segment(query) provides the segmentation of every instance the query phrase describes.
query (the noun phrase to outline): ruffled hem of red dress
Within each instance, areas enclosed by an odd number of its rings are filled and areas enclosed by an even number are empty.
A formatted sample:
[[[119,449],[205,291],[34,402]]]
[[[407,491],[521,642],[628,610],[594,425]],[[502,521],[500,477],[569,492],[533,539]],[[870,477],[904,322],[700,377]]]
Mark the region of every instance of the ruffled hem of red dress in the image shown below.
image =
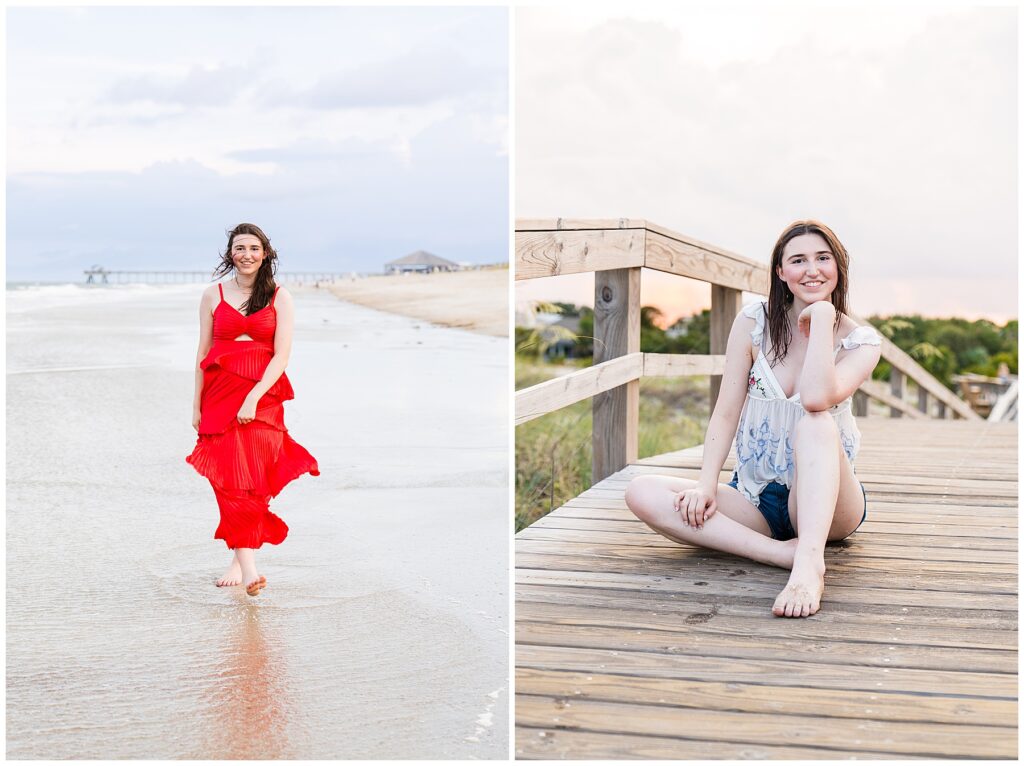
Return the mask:
[[[235,423],[222,434],[200,434],[193,452],[184,459],[199,473],[215,484],[231,491],[246,491],[265,496],[274,497],[289,483],[305,473],[319,477],[318,465],[314,457],[304,448],[292,439],[287,432],[260,421],[254,421],[243,426]]]
[[[222,521],[215,532],[214,539],[222,539],[229,549],[244,548],[260,549],[264,543],[278,545],[286,539],[289,529],[286,523],[278,516],[268,509],[264,514],[260,522],[253,527],[244,531],[234,528]]]

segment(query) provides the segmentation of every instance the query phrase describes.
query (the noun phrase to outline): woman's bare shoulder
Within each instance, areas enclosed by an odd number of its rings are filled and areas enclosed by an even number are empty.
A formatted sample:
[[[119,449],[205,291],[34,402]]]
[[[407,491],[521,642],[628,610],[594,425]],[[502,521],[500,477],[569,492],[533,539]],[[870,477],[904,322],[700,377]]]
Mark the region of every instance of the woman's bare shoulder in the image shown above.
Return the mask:
[[[843,313],[838,332],[840,337],[844,337],[850,334],[854,330],[861,326],[849,316]]]
[[[215,283],[208,285],[204,290],[201,297],[201,303],[206,304],[219,299],[219,292],[218,287],[219,283],[215,281]]]

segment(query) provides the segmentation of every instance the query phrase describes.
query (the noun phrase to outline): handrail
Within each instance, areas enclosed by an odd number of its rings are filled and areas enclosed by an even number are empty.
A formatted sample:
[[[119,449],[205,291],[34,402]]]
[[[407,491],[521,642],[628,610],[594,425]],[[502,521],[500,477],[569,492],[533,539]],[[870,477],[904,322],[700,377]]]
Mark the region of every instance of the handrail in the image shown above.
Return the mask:
[[[638,381],[650,375],[712,375],[712,406],[724,371],[724,353],[730,327],[741,306],[742,291],[767,295],[770,273],[767,265],[641,219],[520,219],[516,220],[515,280],[591,272],[595,273],[595,364],[590,368],[516,392],[515,401],[517,425],[578,401],[594,397],[594,479],[598,480],[636,459],[636,433],[638,413]],[[639,352],[639,272],[642,267],[708,282],[712,287],[710,355],[666,355]],[[937,403],[938,417],[957,416],[967,419],[980,419],[977,413],[883,335],[881,355],[892,367],[889,389],[877,381],[866,380],[855,397],[855,408],[862,416],[867,413],[865,395],[889,406],[891,417],[931,417],[932,402]],[[907,377],[918,385],[917,407],[903,399],[904,382]],[[623,444],[609,444],[599,436],[608,433],[623,433]],[[859,325],[871,324],[855,314],[849,314]]]
[[[1007,390],[1002,393],[996,402],[989,414],[987,420],[993,422],[1009,419],[1015,419],[1017,406],[1018,392],[1018,380],[1013,380]]]
[[[682,354],[663,354],[634,352],[540,383],[517,392],[515,425],[519,425],[554,411],[645,377],[659,376],[720,375],[724,372],[725,359],[724,355]]]

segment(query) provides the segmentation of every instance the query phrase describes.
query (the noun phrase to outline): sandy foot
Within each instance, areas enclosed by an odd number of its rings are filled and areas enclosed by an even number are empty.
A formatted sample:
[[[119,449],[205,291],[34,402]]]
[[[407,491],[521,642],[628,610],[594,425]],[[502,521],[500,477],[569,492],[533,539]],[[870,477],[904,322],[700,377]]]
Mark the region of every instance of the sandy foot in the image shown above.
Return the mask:
[[[824,588],[824,578],[825,568],[822,562],[800,563],[794,562],[793,570],[786,586],[780,593],[773,606],[772,611],[776,616],[795,617],[806,617],[814,614],[819,610]]]

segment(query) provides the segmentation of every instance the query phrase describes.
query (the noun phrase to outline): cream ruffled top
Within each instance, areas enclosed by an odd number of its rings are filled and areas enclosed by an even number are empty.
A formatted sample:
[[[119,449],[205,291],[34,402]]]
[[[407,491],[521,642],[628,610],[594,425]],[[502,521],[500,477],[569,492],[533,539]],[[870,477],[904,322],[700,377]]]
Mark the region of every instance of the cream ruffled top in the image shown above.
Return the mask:
[[[750,372],[747,397],[740,418],[736,438],[738,488],[749,501],[757,507],[761,492],[767,484],[774,481],[791,487],[794,473],[793,452],[790,439],[797,421],[805,414],[798,392],[787,398],[765,356],[765,331],[766,301],[749,304],[743,308],[743,315],[756,320],[751,335],[757,355]],[[829,409],[837,424],[843,448],[852,464],[859,449],[861,435],[851,412],[851,397]],[[851,349],[864,345],[881,345],[881,338],[871,326],[859,326],[843,339],[834,351],[836,356],[842,348]]]

